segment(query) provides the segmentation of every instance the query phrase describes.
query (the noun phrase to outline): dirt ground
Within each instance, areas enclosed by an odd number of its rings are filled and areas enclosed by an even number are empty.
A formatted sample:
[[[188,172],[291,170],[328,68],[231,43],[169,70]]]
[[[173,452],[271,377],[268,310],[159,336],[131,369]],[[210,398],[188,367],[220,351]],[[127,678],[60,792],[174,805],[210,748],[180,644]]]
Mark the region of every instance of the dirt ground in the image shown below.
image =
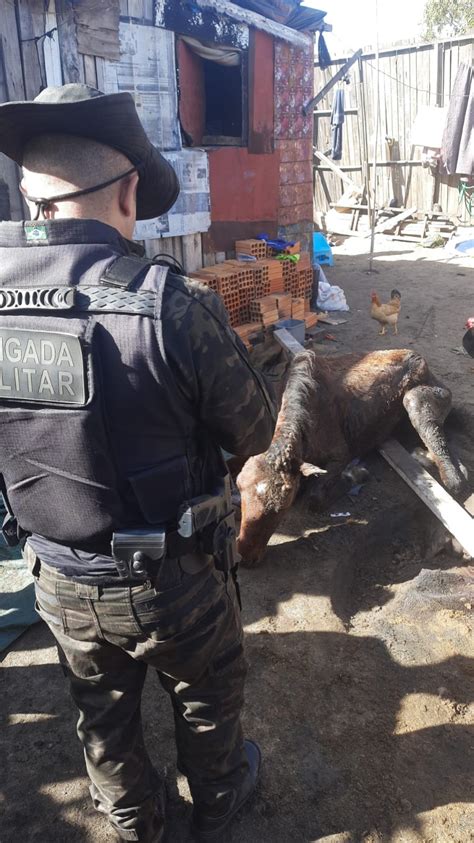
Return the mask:
[[[474,812],[469,804],[473,777],[472,739],[474,676],[471,609],[466,562],[446,550],[433,559],[426,557],[438,528],[433,517],[378,455],[366,461],[372,477],[357,499],[343,499],[323,516],[310,515],[301,500],[273,539],[263,566],[241,572],[249,672],[244,727],[263,746],[264,766],[257,797],[226,838],[236,843],[462,843],[474,840]],[[320,353],[411,346],[427,357],[435,373],[451,387],[456,409],[450,431],[474,484],[474,360],[451,351],[460,347],[465,319],[474,315],[472,260],[442,262],[442,253],[380,238],[372,276],[367,274],[366,242],[353,238],[335,250],[335,266],[327,270],[328,279],[344,287],[351,310],[348,323],[332,330],[336,343],[317,335]],[[90,806],[80,747],[74,735],[75,718],[48,630],[40,623],[22,636],[4,657],[1,674],[1,710],[6,719],[1,734],[1,809],[0,843],[107,843],[115,838]],[[154,762],[166,772],[170,796],[170,843],[187,842],[190,805],[185,783],[176,776],[171,711],[151,672],[143,699],[146,736]],[[403,293],[399,336],[380,337],[368,314],[369,292],[375,287],[384,299],[394,286]],[[337,512],[350,512],[350,517],[331,517]]]

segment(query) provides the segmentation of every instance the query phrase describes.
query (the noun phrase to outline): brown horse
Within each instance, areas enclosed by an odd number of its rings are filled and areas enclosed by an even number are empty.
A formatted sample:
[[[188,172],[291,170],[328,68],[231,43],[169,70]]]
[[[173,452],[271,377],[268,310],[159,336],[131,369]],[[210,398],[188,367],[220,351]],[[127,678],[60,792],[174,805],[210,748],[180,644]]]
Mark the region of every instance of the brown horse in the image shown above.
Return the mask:
[[[410,350],[375,351],[364,355],[353,354],[331,359],[319,359],[313,351],[303,351],[294,358],[285,389],[272,443],[266,453],[249,458],[238,476],[237,483],[241,496],[242,520],[238,546],[244,564],[255,565],[262,559],[269,539],[296,497],[302,476],[319,475],[314,500],[317,508],[323,508],[348,489],[341,472],[353,458],[362,456],[383,443],[391,434],[406,412],[437,468],[442,482],[450,492],[458,496],[467,484],[459,463],[449,450],[442,425],[451,408],[451,392],[433,377],[424,358]]]

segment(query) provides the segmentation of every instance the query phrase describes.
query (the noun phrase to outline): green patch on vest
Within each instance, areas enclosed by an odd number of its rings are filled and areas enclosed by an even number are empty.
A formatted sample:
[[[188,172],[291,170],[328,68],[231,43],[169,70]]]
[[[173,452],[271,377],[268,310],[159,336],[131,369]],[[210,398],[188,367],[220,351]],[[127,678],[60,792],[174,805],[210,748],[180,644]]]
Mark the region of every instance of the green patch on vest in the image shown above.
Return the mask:
[[[48,242],[47,228],[45,224],[34,222],[26,222],[25,225],[26,241],[29,243],[43,243]]]

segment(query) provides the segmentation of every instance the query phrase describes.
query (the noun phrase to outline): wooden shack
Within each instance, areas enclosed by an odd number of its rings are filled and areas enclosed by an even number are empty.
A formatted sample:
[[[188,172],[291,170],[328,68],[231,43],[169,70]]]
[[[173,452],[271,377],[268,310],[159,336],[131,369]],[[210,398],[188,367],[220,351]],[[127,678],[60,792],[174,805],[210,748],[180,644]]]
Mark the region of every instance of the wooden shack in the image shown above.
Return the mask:
[[[174,165],[181,181],[181,195],[173,208],[163,218],[137,223],[136,237],[144,242],[148,254],[168,253],[179,259],[188,273],[232,254],[235,241],[262,233],[297,240],[308,250],[313,226],[312,165],[312,116],[303,116],[303,105],[313,96],[314,33],[328,28],[322,11],[301,8],[297,0],[227,2],[223,0],[110,0],[104,5],[95,0],[10,0],[3,5],[0,23],[0,100],[32,99],[46,86],[81,81],[107,92],[130,90],[150,138]],[[20,219],[26,214],[18,188],[18,168],[0,155],[0,217]]]

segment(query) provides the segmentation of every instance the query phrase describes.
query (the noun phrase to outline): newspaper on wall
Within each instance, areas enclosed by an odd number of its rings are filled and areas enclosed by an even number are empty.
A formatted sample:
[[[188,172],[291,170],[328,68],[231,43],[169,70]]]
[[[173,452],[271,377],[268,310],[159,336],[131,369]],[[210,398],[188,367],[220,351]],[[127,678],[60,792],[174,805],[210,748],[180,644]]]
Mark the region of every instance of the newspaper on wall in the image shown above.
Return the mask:
[[[210,208],[209,177],[208,157],[206,151],[199,149],[184,149],[174,152],[165,152],[164,155],[177,172],[181,188],[179,196],[175,204],[169,212],[158,218],[150,220],[138,221],[135,230],[135,238],[140,240],[179,236],[207,231],[211,225]]]
[[[121,22],[119,31],[121,50],[120,62],[103,60],[103,88],[105,93],[130,92],[134,98],[141,121],[150,140],[165,156],[176,170],[181,186],[180,194],[173,208],[160,218],[136,222],[135,237],[140,240],[179,236],[207,231],[211,223],[210,215],[209,170],[207,153],[200,149],[182,149],[178,118],[177,81],[175,58],[175,33],[157,27],[129,22]]]
[[[105,93],[129,92],[133,95],[141,121],[152,143],[161,150],[173,150],[181,148],[181,138],[178,121],[177,86],[174,33],[160,28],[128,22],[121,22],[119,30],[121,58],[118,62],[104,60],[104,73],[103,84]]]

